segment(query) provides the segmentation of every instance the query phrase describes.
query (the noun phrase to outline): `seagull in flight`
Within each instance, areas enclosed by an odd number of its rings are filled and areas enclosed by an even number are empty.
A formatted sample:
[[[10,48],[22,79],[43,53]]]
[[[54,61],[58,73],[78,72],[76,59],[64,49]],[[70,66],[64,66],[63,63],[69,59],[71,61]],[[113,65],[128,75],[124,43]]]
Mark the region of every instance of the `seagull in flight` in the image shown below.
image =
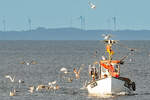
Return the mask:
[[[92,9],[95,9],[96,7],[96,5],[95,5],[89,1],[89,4]]]
[[[9,75],[5,75],[5,78],[11,79],[9,80],[12,82],[16,81],[15,80],[15,75],[13,78]]]
[[[31,64],[37,64],[37,62],[32,60],[33,61],[29,62],[25,61],[21,62],[21,64],[26,64],[28,66]]]
[[[102,34],[102,35],[104,38],[104,40],[108,40],[113,36],[110,34]]]
[[[73,69],[73,71],[77,80],[78,79],[80,78],[80,73],[83,68],[83,67],[86,65],[82,64],[79,69],[78,72],[76,68]]]

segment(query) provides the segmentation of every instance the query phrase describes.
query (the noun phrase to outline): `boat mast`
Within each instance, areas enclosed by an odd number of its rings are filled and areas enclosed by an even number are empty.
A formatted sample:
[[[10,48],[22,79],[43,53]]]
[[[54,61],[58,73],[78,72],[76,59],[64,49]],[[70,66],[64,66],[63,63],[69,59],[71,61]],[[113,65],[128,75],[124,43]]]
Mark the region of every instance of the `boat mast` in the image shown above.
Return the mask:
[[[112,50],[112,46],[116,43],[118,42],[115,40],[110,39],[111,37],[111,35],[107,34],[108,35],[103,35],[104,37],[104,43],[106,47],[106,51],[108,54],[108,56],[106,60],[104,56],[102,56],[102,60],[100,62],[100,67],[101,71],[100,72],[100,79],[102,76],[101,77],[102,73],[101,70],[102,72],[102,67],[106,69],[107,69],[111,76],[116,77],[118,77],[120,75],[116,72],[114,72],[115,68],[114,66],[117,64],[119,64],[120,61],[118,60],[112,60],[112,56],[114,55],[114,51]]]
[[[106,44],[106,51],[108,54],[108,60],[112,60],[112,55],[114,55],[114,51],[112,49],[112,45],[116,43],[116,41],[115,40],[107,39],[109,40],[104,40],[104,41]]]

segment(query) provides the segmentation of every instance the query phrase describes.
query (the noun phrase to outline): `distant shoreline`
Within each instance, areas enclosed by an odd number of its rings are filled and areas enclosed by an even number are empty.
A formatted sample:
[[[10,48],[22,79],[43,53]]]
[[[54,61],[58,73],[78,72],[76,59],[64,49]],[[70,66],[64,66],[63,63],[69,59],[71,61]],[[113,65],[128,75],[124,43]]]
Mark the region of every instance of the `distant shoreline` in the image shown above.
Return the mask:
[[[4,31],[6,32],[0,31],[0,40],[102,40],[102,34],[112,34],[114,39],[119,40],[150,40],[150,30],[119,30],[115,31],[109,30],[83,30],[75,28],[62,28],[48,29],[40,27],[34,30],[20,31]]]

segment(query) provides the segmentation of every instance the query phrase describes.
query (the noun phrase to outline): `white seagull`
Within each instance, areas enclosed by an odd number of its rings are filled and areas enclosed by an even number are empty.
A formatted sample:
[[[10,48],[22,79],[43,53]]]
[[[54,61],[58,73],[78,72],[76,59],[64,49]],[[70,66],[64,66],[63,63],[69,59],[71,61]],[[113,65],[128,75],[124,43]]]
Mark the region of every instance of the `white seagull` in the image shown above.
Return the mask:
[[[47,83],[49,84],[48,85],[52,86],[52,85],[56,84],[57,81],[56,80],[52,82]]]
[[[16,95],[16,91],[15,88],[12,92],[11,90],[9,94],[11,96],[15,96]]]
[[[24,83],[24,81],[20,79],[17,81],[20,83]]]
[[[95,5],[89,1],[89,4],[92,9],[95,9],[96,7],[96,5]]]
[[[80,78],[80,73],[83,68],[85,65],[83,64],[82,63],[78,71],[76,70],[78,69],[74,68],[73,71],[77,80],[78,79]]]
[[[12,82],[16,81],[15,80],[15,75],[13,78],[9,75],[5,75],[5,78],[11,79],[9,80]]]
[[[22,64],[26,64],[28,66],[31,64],[28,62],[23,61],[23,62],[20,63]]]
[[[102,34],[102,35],[104,38],[104,40],[108,40],[113,36],[110,34]]]
[[[31,62],[24,61],[20,63],[22,64],[26,64],[28,66],[32,64],[33,66],[33,64],[37,64],[37,62],[32,60]]]
[[[66,74],[68,73],[68,72],[67,68],[64,68],[64,67],[60,69],[60,71]]]
[[[106,60],[107,59],[103,56],[102,55],[102,60]]]
[[[34,86],[30,86],[28,91],[31,93],[33,93],[35,88]]]

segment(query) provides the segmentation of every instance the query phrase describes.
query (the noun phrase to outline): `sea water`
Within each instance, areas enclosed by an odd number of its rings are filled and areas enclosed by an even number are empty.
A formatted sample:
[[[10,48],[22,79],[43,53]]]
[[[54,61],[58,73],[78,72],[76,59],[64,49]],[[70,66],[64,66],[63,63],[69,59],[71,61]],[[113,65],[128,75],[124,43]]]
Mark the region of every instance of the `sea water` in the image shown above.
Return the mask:
[[[113,48],[115,52],[114,59],[120,59],[126,55],[130,55],[125,59],[125,63],[121,67],[121,76],[127,77],[136,83],[136,90],[134,94],[128,95],[115,95],[106,97],[100,97],[90,96],[85,88],[83,88],[86,80],[89,80],[88,69],[88,65],[100,60],[102,55],[107,55],[105,51],[105,46],[102,41],[0,41],[0,100],[7,100],[11,99],[18,100],[105,100],[103,99],[112,100],[149,100],[150,96],[150,45],[150,41],[121,41],[117,44]],[[28,86],[36,86],[40,84],[48,85],[48,83],[57,80],[56,84],[60,85],[60,89],[55,91],[53,90],[49,90],[35,91],[31,94],[28,90]],[[83,64],[84,66],[80,74],[80,79],[74,79],[73,68],[78,68]],[[5,75],[15,76],[15,83],[10,82],[10,80],[5,78]],[[63,67],[67,68],[70,73],[66,75],[59,71]],[[16,89],[16,96],[10,97],[9,92],[14,89]],[[36,61],[38,64],[20,64],[24,61],[27,62]],[[68,82],[66,78],[71,78],[69,77],[73,78],[72,82]],[[24,83],[18,83],[18,79],[24,80]],[[137,48],[131,52],[129,48]]]

